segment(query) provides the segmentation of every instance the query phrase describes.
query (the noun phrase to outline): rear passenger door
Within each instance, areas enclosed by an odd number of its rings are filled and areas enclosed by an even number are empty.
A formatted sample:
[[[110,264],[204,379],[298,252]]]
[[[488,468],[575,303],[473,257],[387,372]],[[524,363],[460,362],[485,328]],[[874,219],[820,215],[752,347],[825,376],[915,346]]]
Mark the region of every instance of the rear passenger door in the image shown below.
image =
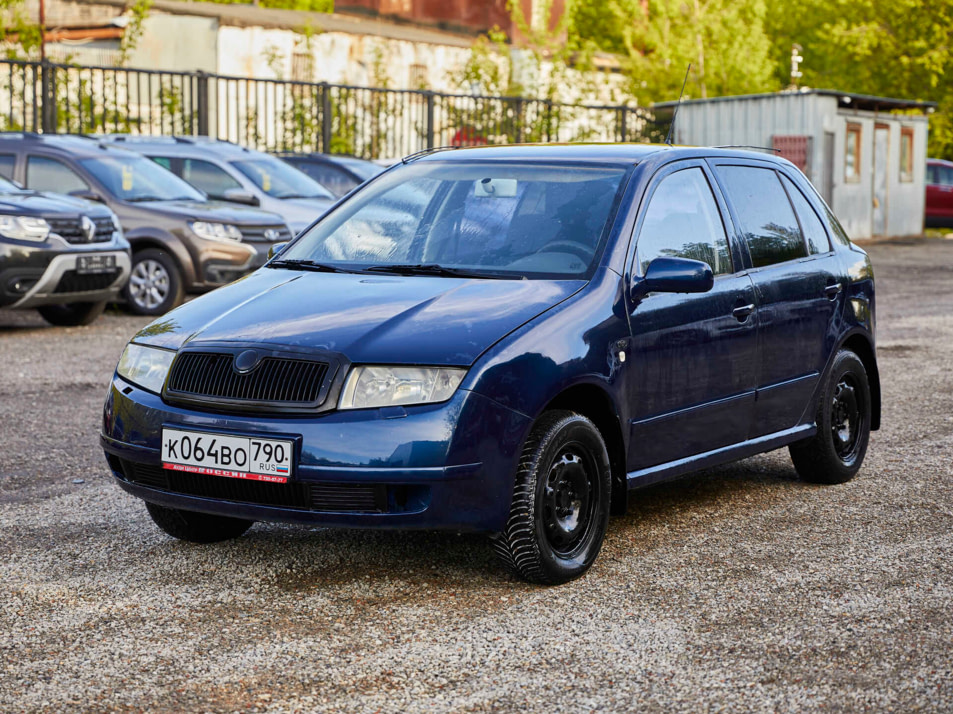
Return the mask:
[[[725,194],[734,222],[747,249],[751,277],[756,291],[759,321],[759,352],[757,389],[751,438],[778,432],[812,420],[811,397],[833,348],[836,335],[835,324],[843,309],[847,279],[822,222],[801,187],[774,164],[733,161],[713,161],[715,174]]]
[[[712,189],[714,181],[703,162],[693,160],[664,168],[654,177],[636,228],[636,249],[631,273],[643,276],[646,267],[655,257],[681,257],[704,261],[713,269],[714,285],[710,292],[695,294],[650,293],[630,307],[630,363],[626,364],[631,421],[628,471],[641,470],[745,441],[752,417],[756,382],[757,354],[757,319],[753,284],[741,268],[741,254],[729,243],[730,226],[724,225],[724,203]]]

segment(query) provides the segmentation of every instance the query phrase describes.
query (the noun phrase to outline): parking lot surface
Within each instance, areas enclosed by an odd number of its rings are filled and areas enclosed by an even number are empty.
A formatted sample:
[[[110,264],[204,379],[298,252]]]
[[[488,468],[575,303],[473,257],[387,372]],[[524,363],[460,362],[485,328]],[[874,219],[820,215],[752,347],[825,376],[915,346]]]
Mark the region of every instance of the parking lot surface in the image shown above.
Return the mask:
[[[602,553],[588,576],[558,588],[531,587],[504,574],[480,535],[340,531],[258,523],[243,539],[207,547],[176,542],[155,528],[141,503],[112,484],[98,441],[100,411],[110,376],[124,344],[146,320],[114,313],[85,328],[50,328],[35,313],[0,313],[0,711],[155,711],[382,712],[785,711],[951,711],[953,695],[953,241],[919,239],[870,245],[878,286],[878,353],[883,386],[883,427],[873,434],[865,465],[855,481],[835,487],[799,482],[785,449],[631,494],[629,515],[612,519]]]

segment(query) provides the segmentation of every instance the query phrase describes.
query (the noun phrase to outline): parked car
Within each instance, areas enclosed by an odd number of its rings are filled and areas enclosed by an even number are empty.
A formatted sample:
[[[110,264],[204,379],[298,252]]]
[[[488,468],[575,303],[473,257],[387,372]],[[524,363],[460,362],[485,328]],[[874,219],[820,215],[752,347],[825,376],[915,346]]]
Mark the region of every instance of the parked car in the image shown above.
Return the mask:
[[[939,159],[927,159],[926,199],[925,204],[925,224],[930,227],[953,227],[953,162]]]
[[[335,199],[327,189],[300,171],[271,155],[228,142],[201,137],[110,135],[104,138],[144,154],[214,199],[256,206],[280,215],[296,234],[308,227],[330,207]]]
[[[317,153],[278,153],[277,156],[309,176],[333,194],[336,199],[349,193],[358,186],[384,171],[384,167],[372,162],[354,157]]]
[[[128,242],[124,239],[117,217],[106,206],[74,198],[25,190],[0,177],[0,307],[18,309],[36,308],[47,321],[55,325],[73,326],[90,324],[102,313],[107,303],[115,298],[130,273],[130,251]]]
[[[558,584],[589,569],[603,542],[610,510],[624,511],[628,490],[787,445],[798,473],[810,482],[842,483],[856,475],[880,418],[880,389],[874,342],[874,279],[867,253],[854,245],[805,177],[787,160],[745,151],[630,145],[471,147],[426,155],[394,168],[342,202],[247,279],[189,303],[135,336],[124,350],[105,404],[102,441],[110,468],[121,487],[143,500],[157,525],[175,537],[201,543],[237,537],[258,520],[350,527],[487,531],[506,566],[530,581]]]
[[[255,209],[208,201],[204,195],[175,175],[136,153],[84,137],[19,133],[0,133],[0,172],[31,188],[66,193],[105,204],[118,216],[133,251],[131,276],[122,292],[130,309],[138,314],[162,314],[181,302],[185,292],[199,292],[223,285],[263,265],[273,243],[287,241],[292,235],[286,224],[275,214]]]

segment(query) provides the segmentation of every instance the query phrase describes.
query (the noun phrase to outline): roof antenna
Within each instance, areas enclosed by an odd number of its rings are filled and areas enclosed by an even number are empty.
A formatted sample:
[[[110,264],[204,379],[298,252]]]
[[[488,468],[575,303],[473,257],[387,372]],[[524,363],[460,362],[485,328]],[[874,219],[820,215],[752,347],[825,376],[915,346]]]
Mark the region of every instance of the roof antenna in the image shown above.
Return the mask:
[[[664,143],[670,146],[672,145],[672,136],[677,116],[678,110],[684,93],[684,89],[692,66],[689,62],[679,97],[674,110],[671,124]]]

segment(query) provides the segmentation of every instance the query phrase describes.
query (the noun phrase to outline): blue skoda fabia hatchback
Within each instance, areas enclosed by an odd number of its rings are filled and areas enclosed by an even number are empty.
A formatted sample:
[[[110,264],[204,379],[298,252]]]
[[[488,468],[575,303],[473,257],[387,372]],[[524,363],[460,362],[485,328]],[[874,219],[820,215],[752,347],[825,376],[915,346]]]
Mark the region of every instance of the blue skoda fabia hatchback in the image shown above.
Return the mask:
[[[351,194],[254,274],[178,308],[140,331],[123,351],[105,406],[102,440],[111,470],[121,487],[143,500],[157,525],[175,538],[204,543],[240,536],[256,520],[367,528],[438,529],[487,532],[505,565],[531,582],[558,583],[584,574],[599,553],[610,513],[625,510],[627,491],[720,463],[788,445],[797,472],[808,481],[839,484],[855,476],[880,417],[880,391],[874,344],[874,281],[868,256],[853,244],[804,176],[790,162],[757,153],[640,145],[471,147],[407,159]]]

